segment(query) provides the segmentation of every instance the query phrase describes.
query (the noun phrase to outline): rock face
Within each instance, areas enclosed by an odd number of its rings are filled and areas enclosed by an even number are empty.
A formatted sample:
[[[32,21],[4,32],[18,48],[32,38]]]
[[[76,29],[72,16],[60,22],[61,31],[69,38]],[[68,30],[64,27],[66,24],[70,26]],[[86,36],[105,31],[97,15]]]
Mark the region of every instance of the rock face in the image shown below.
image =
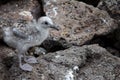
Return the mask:
[[[104,10],[108,12],[110,16],[116,20],[118,24],[118,26],[120,26],[120,0],[101,0],[97,7],[102,10]],[[115,31],[114,32],[113,34],[115,40],[116,38],[115,45],[114,43],[115,48],[120,49],[119,44],[120,46],[120,27],[118,27],[119,28]]]
[[[120,20],[120,0],[101,0],[99,4],[98,3],[98,8],[104,10],[108,12],[112,18],[114,18],[118,20]]]
[[[53,32],[53,35],[58,37],[62,37],[66,39],[69,43],[80,45],[85,43],[87,41],[92,39],[94,35],[103,35],[108,33],[115,29],[117,26],[113,19],[111,18],[110,17],[107,12],[98,9],[94,7],[81,2],[76,1],[72,0],[50,0],[48,1],[46,0],[44,7],[44,11],[46,12],[46,15],[50,16],[54,21],[55,22],[60,25],[61,29],[57,34],[57,32]]]
[[[36,1],[38,0],[25,0],[27,1],[21,0],[17,0],[13,1],[11,0],[11,1],[5,4],[1,5],[0,6],[0,11],[1,9],[0,13],[1,17],[0,15],[0,27],[5,27],[3,26],[12,27],[17,27],[22,26],[23,23],[25,23],[25,21],[31,21],[29,20],[33,19],[34,15],[33,17],[31,13],[33,10],[33,9],[39,6],[40,6],[38,2]]]
[[[4,80],[5,75],[7,75],[6,72],[8,72],[8,68],[11,67],[14,62],[12,58],[14,55],[15,57],[15,54],[13,50],[9,48],[0,40],[0,80]]]
[[[76,0],[14,0],[7,0],[3,1],[0,1],[0,80],[120,80],[120,50],[119,52],[120,46],[120,29],[117,29],[120,24],[119,23],[119,4],[120,0],[102,0],[96,8],[92,6]],[[32,20],[33,18],[37,19],[41,16],[46,14],[41,10],[44,10],[47,15],[53,19],[56,24],[60,25],[61,29],[59,32],[56,32],[51,30],[51,34],[50,39],[47,39],[40,47],[46,48],[45,49],[47,50],[48,54],[43,54],[45,55],[40,54],[40,48],[38,47],[35,47],[29,50],[30,55],[34,55],[38,60],[38,64],[30,64],[34,67],[32,72],[26,72],[21,70],[18,66],[18,59],[15,53],[15,50],[13,50],[6,45],[2,40],[2,32],[1,27],[24,27],[24,25],[28,21]],[[92,39],[93,38],[93,42],[89,43],[89,45],[82,45]],[[99,46],[100,43],[106,45],[107,43],[107,47],[103,48]],[[93,37],[95,36],[98,35],[98,40],[96,38],[95,40],[96,44],[92,44],[94,43],[94,39]],[[34,49],[38,49],[36,51],[37,56],[34,54]],[[41,1],[44,1],[44,8],[43,9],[42,3]],[[111,55],[113,54],[118,56],[118,57]],[[116,20],[118,22],[118,26],[116,22]],[[103,40],[102,37],[106,37]],[[99,38],[101,42],[99,43]],[[110,46],[108,45],[112,45],[112,47]],[[114,31],[114,33],[111,32]],[[96,40],[98,41],[97,43]],[[74,46],[72,45],[75,44]]]
[[[119,71],[120,65],[120,59],[114,56],[113,56],[103,48],[98,46],[99,45],[91,45],[87,46],[88,45],[81,47],[76,47],[74,46],[68,49],[62,51],[58,51],[53,53],[45,54],[47,55],[38,58],[38,60],[39,64],[34,65],[34,67],[33,72],[25,72],[20,70],[16,64],[18,63],[14,63],[14,65],[7,71],[5,76],[3,80],[39,80],[119,80],[120,76],[120,69]]]

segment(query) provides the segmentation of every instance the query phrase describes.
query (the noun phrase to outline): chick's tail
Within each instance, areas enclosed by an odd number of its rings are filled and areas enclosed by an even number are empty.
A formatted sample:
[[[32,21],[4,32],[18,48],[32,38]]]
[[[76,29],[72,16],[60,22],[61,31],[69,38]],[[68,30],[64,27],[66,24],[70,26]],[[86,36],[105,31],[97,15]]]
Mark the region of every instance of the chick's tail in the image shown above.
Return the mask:
[[[3,35],[3,39],[6,44],[11,47],[16,48],[17,44],[17,42],[14,38],[14,36],[11,28],[9,27],[4,27],[3,29],[2,27]]]

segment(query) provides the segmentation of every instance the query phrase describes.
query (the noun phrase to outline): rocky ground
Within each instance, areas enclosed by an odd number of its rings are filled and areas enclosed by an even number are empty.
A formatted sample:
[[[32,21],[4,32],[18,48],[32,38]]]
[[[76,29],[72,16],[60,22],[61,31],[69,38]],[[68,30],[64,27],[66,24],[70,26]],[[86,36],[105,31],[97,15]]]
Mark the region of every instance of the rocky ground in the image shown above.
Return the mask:
[[[119,29],[120,23],[120,0],[3,0],[5,1],[0,1],[0,80],[120,80],[120,27]],[[39,17],[43,16],[46,15],[50,17],[54,22],[60,26],[60,30],[59,31],[55,31],[51,30],[50,33],[50,37],[39,46],[38,47],[34,47],[29,50],[29,55],[31,55],[35,56],[38,60],[39,64],[33,64],[34,67],[32,72],[30,72],[22,71],[18,66],[18,58],[17,58],[15,50],[7,46],[4,42],[2,38],[2,32],[1,27],[24,27],[25,24],[34,18],[34,19],[38,19]],[[39,52],[40,46],[42,47],[47,50],[47,54],[44,54],[44,55]]]

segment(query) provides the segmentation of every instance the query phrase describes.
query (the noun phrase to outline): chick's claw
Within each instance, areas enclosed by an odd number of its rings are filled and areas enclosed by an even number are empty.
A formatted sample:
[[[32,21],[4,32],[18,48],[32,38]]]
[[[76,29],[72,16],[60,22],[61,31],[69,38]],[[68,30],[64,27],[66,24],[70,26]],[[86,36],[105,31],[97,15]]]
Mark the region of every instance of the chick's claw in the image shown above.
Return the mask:
[[[29,57],[25,57],[24,60],[26,63],[38,63],[37,59],[36,58],[32,56],[27,56]]]
[[[30,65],[26,63],[27,64],[20,65],[20,68],[25,71],[32,71],[33,67]]]

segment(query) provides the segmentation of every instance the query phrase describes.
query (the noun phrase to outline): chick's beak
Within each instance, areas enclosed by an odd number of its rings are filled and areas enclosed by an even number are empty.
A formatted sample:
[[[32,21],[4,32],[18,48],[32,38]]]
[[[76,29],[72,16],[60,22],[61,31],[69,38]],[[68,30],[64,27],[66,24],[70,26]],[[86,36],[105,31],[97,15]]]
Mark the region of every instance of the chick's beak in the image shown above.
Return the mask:
[[[51,29],[52,28],[58,31],[60,30],[60,27],[57,25],[51,25]]]

